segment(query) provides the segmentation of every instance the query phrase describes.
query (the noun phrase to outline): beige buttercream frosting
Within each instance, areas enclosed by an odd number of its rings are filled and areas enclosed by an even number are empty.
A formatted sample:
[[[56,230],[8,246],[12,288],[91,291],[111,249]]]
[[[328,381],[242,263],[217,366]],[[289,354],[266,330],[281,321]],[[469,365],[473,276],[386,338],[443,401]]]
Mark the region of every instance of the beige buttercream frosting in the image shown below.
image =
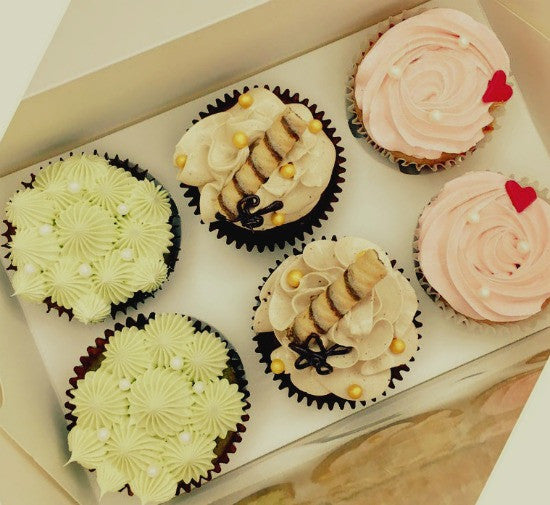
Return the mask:
[[[250,107],[244,108],[237,104],[227,111],[211,115],[199,121],[186,132],[176,146],[174,160],[183,155],[187,156],[185,167],[179,171],[178,179],[185,184],[198,187],[201,193],[200,202],[201,217],[206,222],[213,222],[220,210],[218,198],[223,187],[247,160],[250,152],[249,147],[239,149],[232,144],[232,137],[237,132],[243,132],[248,136],[250,145],[264,134],[287,107],[275,94],[265,88],[255,88],[248,92],[254,101]],[[286,223],[298,220],[313,209],[330,180],[336,157],[335,147],[324,132],[312,133],[307,128],[292,149],[280,162],[280,167],[291,162],[297,171],[292,179],[286,179],[276,169],[255,194],[260,197],[260,205],[256,208],[262,208],[278,200],[283,202],[283,211]],[[295,103],[287,106],[306,123],[314,118],[306,106]],[[264,219],[263,225],[255,229],[262,230],[274,227],[270,219]]]
[[[254,328],[256,332],[273,332],[281,345],[271,354],[271,360],[281,359],[295,387],[311,395],[322,396],[331,393],[343,398],[352,400],[348,393],[349,385],[359,385],[363,391],[361,399],[366,400],[376,397],[387,388],[391,375],[391,368],[407,363],[417,349],[418,333],[413,322],[418,306],[416,294],[406,278],[392,267],[387,254],[376,245],[362,238],[344,237],[336,241],[324,240],[314,241],[306,246],[302,254],[289,257],[276,269],[263,286],[260,296],[260,305],[255,313]],[[333,368],[333,372],[322,376],[312,367],[297,370],[295,363],[299,356],[291,348],[287,330],[292,324],[297,315],[307,308],[311,300],[318,295],[343,274],[361,252],[374,249],[387,270],[386,276],[376,284],[370,294],[361,300],[322,336],[323,344],[328,348],[336,344],[352,348],[347,354],[330,356],[327,361]],[[291,287],[287,280],[288,273],[298,269],[303,275],[298,287]],[[402,340],[405,345],[403,352],[395,353],[389,348],[394,338]]]

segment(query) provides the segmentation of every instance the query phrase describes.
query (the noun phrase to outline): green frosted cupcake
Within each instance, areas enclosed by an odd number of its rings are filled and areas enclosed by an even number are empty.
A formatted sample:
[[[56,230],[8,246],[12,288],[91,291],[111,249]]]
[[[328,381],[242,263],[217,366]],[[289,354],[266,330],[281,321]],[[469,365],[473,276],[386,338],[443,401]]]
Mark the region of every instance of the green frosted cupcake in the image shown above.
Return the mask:
[[[201,323],[178,314],[152,314],[147,318],[141,315],[135,320],[128,318],[125,326],[117,324],[114,331],[105,331],[106,339],[96,339],[96,347],[88,349],[88,356],[80,358],[83,365],[74,369],[78,375],[70,380],[72,388],[67,393],[70,399],[66,404],[69,411],[66,417],[70,422],[68,440],[71,459],[86,468],[95,470],[101,495],[127,487],[144,503],[161,503],[210,479],[212,472],[220,472],[220,464],[228,461],[228,453],[234,451],[248,416],[246,383],[239,356],[220,335]]]
[[[12,195],[5,207],[5,215],[8,228],[6,235],[10,269],[17,270],[12,278],[14,294],[30,302],[44,302],[50,310],[54,308],[87,324],[99,322],[144,300],[161,287],[174,267],[178,255],[180,234],[177,210],[167,191],[145,172],[125,161],[94,155],[75,155],[52,164],[40,171],[25,188]]]

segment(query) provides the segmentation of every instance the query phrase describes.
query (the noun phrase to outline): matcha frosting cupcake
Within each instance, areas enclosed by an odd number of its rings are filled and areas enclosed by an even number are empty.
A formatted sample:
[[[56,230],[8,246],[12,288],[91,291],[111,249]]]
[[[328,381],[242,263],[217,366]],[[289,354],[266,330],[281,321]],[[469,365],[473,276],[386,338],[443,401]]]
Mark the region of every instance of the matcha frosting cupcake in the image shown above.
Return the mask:
[[[12,195],[5,208],[10,267],[15,270],[12,280],[15,295],[32,302],[42,302],[87,324],[99,322],[112,314],[144,299],[160,287],[174,267],[179,247],[179,219],[176,208],[166,190],[139,168],[117,159],[102,158],[97,154],[72,155],[66,161],[59,161],[41,170],[25,188]]]
[[[246,383],[238,355],[220,335],[201,323],[179,314],[152,314],[147,318],[141,314],[136,321],[129,318],[125,326],[117,324],[114,331],[105,331],[106,339],[96,339],[97,347],[88,349],[88,356],[81,358],[82,366],[75,369],[77,376],[70,380],[72,387],[67,393],[71,400],[67,402],[69,425],[68,443],[71,454],[70,460],[95,471],[101,495],[127,487],[144,503],[163,503],[179,493],[210,479],[212,472],[220,472],[220,464],[228,461],[228,453],[234,451],[248,417],[245,412],[248,407]]]

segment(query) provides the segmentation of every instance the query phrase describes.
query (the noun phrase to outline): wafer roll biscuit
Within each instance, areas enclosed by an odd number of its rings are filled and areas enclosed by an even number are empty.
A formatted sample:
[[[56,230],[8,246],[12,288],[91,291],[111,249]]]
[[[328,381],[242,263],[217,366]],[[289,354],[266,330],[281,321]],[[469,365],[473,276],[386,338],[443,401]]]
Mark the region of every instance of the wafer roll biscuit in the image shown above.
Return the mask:
[[[289,339],[305,340],[311,333],[324,334],[360,301],[370,294],[375,285],[387,275],[387,269],[380,260],[375,250],[370,249],[359,254],[356,259],[337,280],[328,286],[326,290],[311,300],[310,304],[304,311],[297,315],[288,331]]]
[[[221,212],[230,219],[235,219],[238,213],[237,204],[245,196],[255,194],[261,186],[279,166],[283,158],[288,154],[308,126],[300,117],[287,107],[281,116],[276,119],[261,139],[257,140],[250,148],[250,152],[246,161],[222,189],[218,197]]]

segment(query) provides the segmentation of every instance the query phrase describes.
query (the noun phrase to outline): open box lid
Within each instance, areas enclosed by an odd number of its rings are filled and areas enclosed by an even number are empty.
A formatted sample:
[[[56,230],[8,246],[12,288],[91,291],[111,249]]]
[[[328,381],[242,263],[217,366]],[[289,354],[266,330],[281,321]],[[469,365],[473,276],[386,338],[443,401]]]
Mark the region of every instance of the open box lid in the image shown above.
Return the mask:
[[[360,0],[351,0],[344,10],[337,2],[325,0],[306,1],[298,7],[290,0],[271,0],[263,5],[200,31],[204,52],[199,51],[184,71],[153,74],[153,81],[162,80],[163,93],[150,93],[151,83],[146,80],[136,84],[139,91],[161,98],[163,102],[145,101],[112,104],[104,93],[92,93],[91,100],[84,104],[82,99],[91,90],[87,86],[99,77],[107,79],[127,79],[125,72],[132,66],[139,72],[159,65],[168,69],[174,68],[164,63],[167,56],[185,53],[188,44],[196,44],[195,34],[176,40],[120,63],[26,99],[18,111],[5,139],[0,144],[0,175],[37,160],[80,144],[109,130],[121,127],[196,96],[199,91],[189,86],[190,80],[201,74],[197,89],[211,90],[295,55],[319,45],[376,22],[395,12],[422,3],[418,1],[388,1],[382,6]],[[61,467],[67,459],[65,426],[62,413],[37,349],[16,300],[10,299],[5,274],[0,274],[0,312],[7,331],[0,342],[0,379],[3,385],[4,401],[0,409],[0,426],[81,504],[95,503],[86,474],[75,467]],[[550,48],[547,39],[497,0],[481,0],[491,22],[511,54],[515,74],[519,76],[533,116],[540,119],[537,125],[548,148],[550,133],[545,128],[545,82],[540,75],[550,76]],[[272,44],[276,32],[264,34],[258,40],[264,41],[252,55],[248,52],[249,40],[256,40],[253,30],[247,39],[235,40],[232,36],[246,24],[254,27],[271,26],[276,12],[287,17],[291,4],[293,14],[289,29],[290,36],[281,44]],[[76,110],[76,116],[67,117],[56,112],[67,91],[66,85],[73,91],[80,88],[83,95],[71,95],[83,105]],[[233,69],[213,64],[213,71],[202,66],[201,61],[215,45],[218,49],[216,61],[238,62],[241,66]],[[530,68],[532,60],[524,56],[525,43],[529,45],[539,64],[534,74]],[[29,373],[17,377],[1,372],[13,367],[13,362],[18,363],[18,374],[24,367]],[[30,117],[53,118],[54,126],[45,129],[41,121],[29,121]],[[34,421],[32,434],[21,421],[21,412]],[[317,28],[303,36],[304,19]],[[219,37],[233,41],[230,45],[220,46]],[[331,27],[319,23],[321,19],[330,19]],[[107,117],[109,124],[97,120],[102,116]],[[31,402],[29,383],[34,391]],[[272,49],[262,53],[268,44]],[[11,336],[18,335],[16,344]],[[9,354],[4,350],[9,343]],[[248,56],[235,58],[235,54]],[[146,109],[136,110],[137,105]]]

